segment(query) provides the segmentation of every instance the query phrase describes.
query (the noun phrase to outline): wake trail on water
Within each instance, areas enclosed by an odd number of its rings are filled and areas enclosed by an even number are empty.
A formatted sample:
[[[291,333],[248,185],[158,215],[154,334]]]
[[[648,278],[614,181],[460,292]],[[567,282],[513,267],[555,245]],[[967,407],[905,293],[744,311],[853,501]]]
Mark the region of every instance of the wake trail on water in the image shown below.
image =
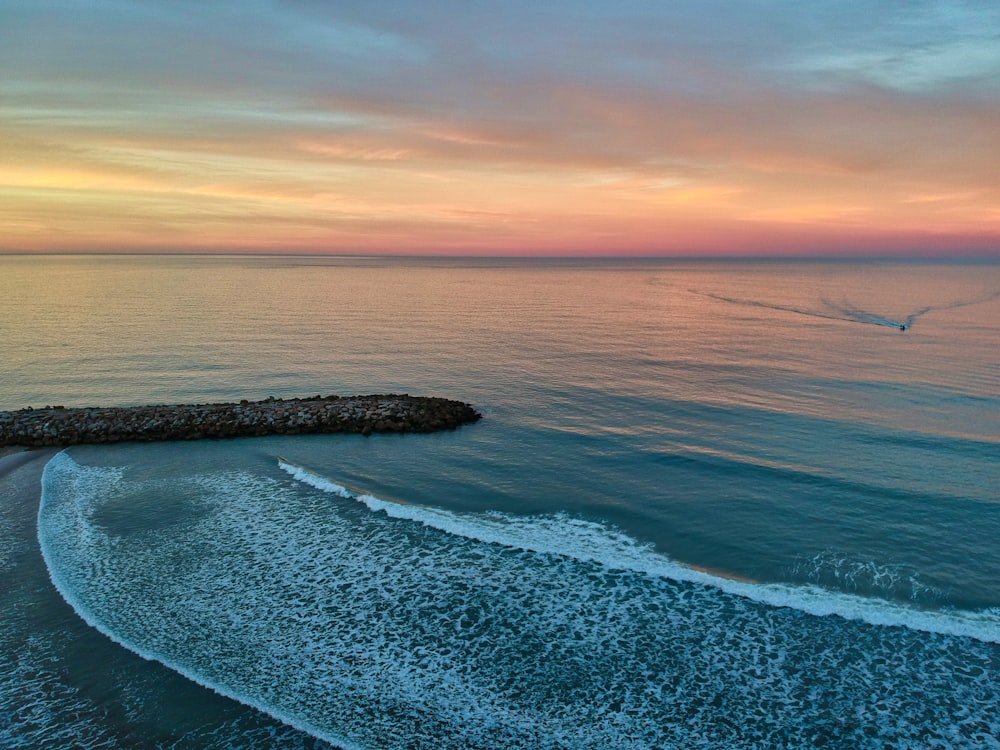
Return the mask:
[[[890,601],[835,591],[807,584],[759,583],[729,578],[686,566],[623,533],[601,524],[561,514],[523,518],[496,511],[472,514],[390,501],[349,488],[309,469],[279,457],[278,466],[298,481],[325,492],[356,501],[389,517],[415,522],[465,539],[547,555],[553,555],[678,582],[698,584],[771,606],[792,608],[815,616],[836,615],[874,625],[903,627],[925,632],[968,637],[985,642],[1000,643],[1000,611],[993,608],[981,611],[923,610]]]
[[[789,312],[800,315],[825,319],[880,326],[900,330],[909,330],[918,319],[931,312],[942,311],[972,306],[991,301],[1000,297],[1000,290],[978,297],[937,305],[924,306],[898,319],[892,318],[860,308],[846,300],[838,303],[826,298],[821,298],[822,308],[812,309],[757,300],[732,297],[691,289],[691,293],[736,305]]]

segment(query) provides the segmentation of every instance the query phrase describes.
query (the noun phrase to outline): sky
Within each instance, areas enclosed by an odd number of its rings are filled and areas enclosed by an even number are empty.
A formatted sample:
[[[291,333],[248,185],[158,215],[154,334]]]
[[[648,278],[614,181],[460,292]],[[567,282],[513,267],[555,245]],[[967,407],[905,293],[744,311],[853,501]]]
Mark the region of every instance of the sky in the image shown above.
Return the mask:
[[[260,252],[469,255],[1000,255],[1000,4],[995,0],[867,0],[863,2],[820,0],[455,0],[0,0],[0,252]]]

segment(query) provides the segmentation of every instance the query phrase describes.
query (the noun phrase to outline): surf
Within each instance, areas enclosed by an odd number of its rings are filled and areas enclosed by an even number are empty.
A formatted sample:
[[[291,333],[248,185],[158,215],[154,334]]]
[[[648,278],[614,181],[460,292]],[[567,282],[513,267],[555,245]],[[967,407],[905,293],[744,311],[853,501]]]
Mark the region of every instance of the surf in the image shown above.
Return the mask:
[[[789,606],[772,606],[731,591],[754,586],[682,567],[603,524],[561,515],[523,518],[501,513],[461,513],[385,499],[284,459],[269,472],[226,469],[154,479],[131,477],[127,467],[86,467],[62,453],[47,465],[37,535],[54,585],[81,616],[113,640],[200,683],[344,748],[624,748],[752,744],[805,747],[818,732],[847,747],[863,742],[862,728],[823,723],[873,700],[890,707],[925,700],[928,709],[888,729],[904,745],[914,737],[943,737],[976,700],[1000,701],[1000,686],[986,669],[996,647],[969,638],[943,639],[906,628],[880,628],[840,617],[811,617]],[[104,507],[125,507],[164,488],[200,510],[168,527],[107,526]],[[896,659],[891,681],[884,679],[886,661]],[[981,731],[1000,729],[985,713]],[[824,704],[818,708],[810,690],[822,690]]]
[[[88,545],[99,544],[97,531],[89,521],[95,491],[104,491],[122,481],[124,467],[93,468],[81,466],[64,449],[50,460],[43,471],[42,492],[38,515],[37,532],[39,548],[51,582],[57,592],[84,622],[120,646],[148,661],[155,661],[196,683],[219,694],[260,711],[294,728],[348,750],[367,750],[363,746],[352,743],[349,739],[272,704],[245,690],[235,689],[224,681],[211,678],[160,649],[153,648],[109,625],[105,616],[92,606],[72,570],[73,564],[87,561],[69,557],[56,541],[74,533]],[[58,490],[58,484],[69,482],[72,505],[70,512],[51,512],[65,488]],[[98,561],[93,561],[88,572],[89,576],[100,575]]]
[[[973,638],[987,643],[1000,643],[1000,610],[993,608],[981,611],[929,610],[907,607],[890,601],[832,591],[821,586],[754,582],[684,565],[624,534],[600,523],[576,518],[562,513],[549,516],[522,518],[498,512],[464,514],[433,507],[423,507],[385,499],[347,486],[286,459],[278,458],[278,466],[296,480],[322,491],[359,502],[372,511],[394,518],[421,524],[469,540],[508,547],[539,554],[563,556],[587,563],[597,563],[610,569],[634,572],[674,581],[708,586],[730,594],[771,606],[792,608],[813,616],[838,616],[878,626],[903,627],[924,632]]]

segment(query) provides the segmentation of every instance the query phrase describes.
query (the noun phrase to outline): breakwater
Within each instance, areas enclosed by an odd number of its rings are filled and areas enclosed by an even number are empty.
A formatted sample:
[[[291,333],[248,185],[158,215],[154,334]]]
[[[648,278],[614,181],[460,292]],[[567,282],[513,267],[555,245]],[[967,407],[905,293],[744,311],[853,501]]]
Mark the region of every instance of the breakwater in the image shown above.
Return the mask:
[[[455,428],[478,420],[482,416],[468,404],[443,398],[391,394],[356,396],[317,396],[309,398],[283,399],[271,397],[262,401],[206,404],[92,408],[65,408],[61,406],[0,412],[0,447],[12,445],[34,447],[133,441],[160,441],[315,433],[358,433],[366,436],[376,432],[429,432]]]

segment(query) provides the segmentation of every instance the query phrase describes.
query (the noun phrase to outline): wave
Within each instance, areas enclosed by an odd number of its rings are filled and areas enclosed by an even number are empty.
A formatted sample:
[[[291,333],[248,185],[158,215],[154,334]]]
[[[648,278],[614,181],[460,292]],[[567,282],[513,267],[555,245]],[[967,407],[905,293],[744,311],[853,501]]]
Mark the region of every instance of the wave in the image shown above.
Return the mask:
[[[465,514],[387,501],[282,459],[281,466],[294,480],[233,468],[153,478],[142,472],[81,466],[62,453],[46,467],[37,531],[50,576],[65,599],[91,624],[125,647],[196,681],[341,747],[524,750],[675,747],[753,747],[865,746],[873,721],[886,744],[982,747],[1000,731],[993,707],[1000,699],[995,645],[967,638],[942,638],[906,628],[873,628],[858,620],[808,616],[792,608],[726,594],[741,583],[682,567],[613,529],[568,517],[520,518],[499,513]],[[147,524],[149,507],[125,518],[121,514],[157,496],[186,498],[175,524]],[[870,717],[863,722],[843,722],[845,715]]]
[[[64,449],[46,463],[42,479],[42,494],[38,516],[37,533],[41,554],[53,587],[82,620],[117,644],[146,660],[160,663],[195,683],[233,700],[263,712],[293,728],[348,750],[366,750],[363,746],[357,745],[328,730],[281,709],[244,690],[235,689],[222,680],[212,679],[160,649],[148,647],[138,639],[124,635],[121,630],[108,624],[106,617],[91,606],[75,575],[74,564],[88,561],[70,559],[60,543],[74,532],[85,541],[84,548],[89,549],[95,544],[96,530],[90,521],[95,489],[106,491],[121,481],[124,473],[123,467],[86,468],[74,461]],[[64,495],[55,488],[67,479],[72,488],[74,510],[69,513],[53,513],[51,507]],[[89,561],[92,566],[100,565],[100,561]]]
[[[459,537],[536,553],[569,557],[580,561],[597,563],[614,570],[632,571],[670,580],[707,586],[770,606],[791,608],[815,616],[835,615],[873,625],[902,627],[937,634],[969,637],[983,642],[1000,643],[1000,608],[975,611],[947,610],[923,610],[880,599],[833,591],[817,585],[762,583],[730,578],[686,566],[622,533],[601,524],[561,514],[540,517],[522,518],[494,511],[474,514],[466,514],[386,500],[347,486],[285,459],[279,459],[278,465],[296,480],[320,490],[362,503],[372,511],[385,513],[389,517],[415,522]],[[859,564],[854,578],[860,578],[862,568],[870,578],[898,580],[898,572],[891,565],[875,571],[870,563]]]

